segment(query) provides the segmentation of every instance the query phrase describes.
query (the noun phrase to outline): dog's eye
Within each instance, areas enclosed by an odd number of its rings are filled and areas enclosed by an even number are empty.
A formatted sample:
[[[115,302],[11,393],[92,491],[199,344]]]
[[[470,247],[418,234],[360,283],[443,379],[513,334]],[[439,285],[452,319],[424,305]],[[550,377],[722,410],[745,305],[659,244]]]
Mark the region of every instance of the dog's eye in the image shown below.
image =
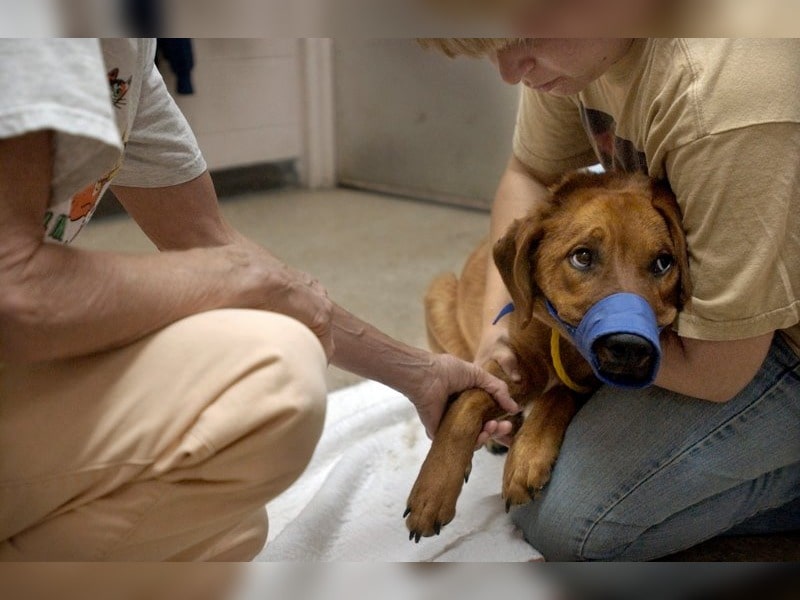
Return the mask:
[[[657,276],[663,276],[675,265],[675,259],[672,255],[666,254],[661,254],[652,262],[651,269],[652,273]]]
[[[586,271],[592,266],[594,259],[592,251],[586,248],[578,248],[571,253],[569,259],[572,266],[577,269],[582,271]]]

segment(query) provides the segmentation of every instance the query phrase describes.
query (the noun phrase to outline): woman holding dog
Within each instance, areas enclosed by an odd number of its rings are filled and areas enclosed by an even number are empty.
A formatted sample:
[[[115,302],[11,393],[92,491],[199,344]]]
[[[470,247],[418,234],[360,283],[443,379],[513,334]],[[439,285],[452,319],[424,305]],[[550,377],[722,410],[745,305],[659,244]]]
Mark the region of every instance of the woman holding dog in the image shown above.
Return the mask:
[[[681,208],[689,248],[693,294],[671,328],[661,333],[662,363],[654,386],[636,391],[604,386],[590,398],[570,424],[550,482],[536,499],[512,513],[529,542],[550,560],[647,560],[665,556],[724,533],[765,533],[800,528],[800,161],[799,43],[795,40],[603,39],[472,38],[421,41],[450,55],[489,56],[506,84],[523,85],[512,156],[499,185],[492,210],[491,235],[496,242],[514,220],[548,200],[547,187],[566,172],[600,162],[607,170],[640,171],[669,182]],[[510,378],[518,378],[516,358],[507,345],[507,318],[490,325],[510,299],[494,264],[489,265],[483,334],[475,362],[496,359]],[[538,8],[546,22],[568,21],[566,2]]]

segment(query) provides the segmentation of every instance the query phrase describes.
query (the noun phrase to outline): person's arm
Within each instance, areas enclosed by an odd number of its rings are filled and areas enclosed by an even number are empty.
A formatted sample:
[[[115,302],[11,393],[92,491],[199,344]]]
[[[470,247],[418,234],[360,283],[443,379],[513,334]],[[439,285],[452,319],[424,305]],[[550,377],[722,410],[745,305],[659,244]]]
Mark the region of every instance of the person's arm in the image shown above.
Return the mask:
[[[125,345],[183,317],[214,308],[231,307],[273,308],[283,313],[325,311],[324,303],[308,293],[290,271],[282,268],[280,262],[256,244],[233,244],[139,256],[87,251],[43,242],[42,225],[49,198],[52,167],[52,134],[39,132],[0,141],[0,361],[11,363],[71,358]]]
[[[333,351],[330,362],[341,368],[388,385],[408,396],[417,409],[429,435],[433,436],[450,395],[474,387],[480,387],[490,392],[505,410],[515,413],[518,408],[511,399],[505,384],[482,369],[448,355],[435,355],[394,339],[335,304],[331,304],[332,316],[330,323]],[[162,250],[251,243],[226,223],[219,211],[211,179],[207,173],[191,182],[168,190],[157,188],[112,187],[115,195],[152,241]]]
[[[111,189],[126,211],[159,250],[164,251],[228,245],[241,240],[242,236],[226,222],[219,209],[218,200],[211,176],[207,170],[198,177],[181,185],[168,187],[137,187],[112,185]]]
[[[518,158],[512,156],[500,180],[492,207],[490,235],[492,245],[501,238],[515,219],[523,217],[536,207],[546,204],[549,193],[544,183],[534,178]],[[491,359],[496,360],[510,377],[518,381],[516,358],[508,346],[508,336],[507,319],[502,319],[495,325],[491,324],[503,307],[512,301],[490,252],[482,317],[483,328],[475,360],[476,364],[484,364]]]
[[[335,349],[332,362],[339,367],[364,377],[374,379],[399,391],[408,397],[415,406],[429,436],[433,437],[445,410],[447,401],[453,394],[472,388],[481,388],[489,392],[504,410],[512,414],[518,412],[519,408],[511,398],[506,384],[479,367],[448,354],[435,354],[409,346],[390,337],[336,305],[332,325]],[[497,429],[497,424],[493,422],[485,430],[486,437]]]
[[[703,400],[715,402],[726,402],[735,396],[753,379],[760,368],[768,352],[774,333],[770,333],[751,338],[733,341],[707,341],[683,338],[671,331],[661,336],[662,348],[662,363],[655,385],[672,391]]]
[[[761,367],[776,331],[795,325],[800,273],[797,268],[800,245],[795,234],[799,222],[797,182],[800,171],[797,155],[800,144],[800,128],[796,122],[767,122],[709,135],[679,146],[666,155],[665,166],[670,184],[682,208],[683,223],[690,255],[693,300],[680,313],[675,324],[677,334],[671,331],[662,335],[663,359],[656,385],[706,401],[724,402],[732,398],[751,381]]]

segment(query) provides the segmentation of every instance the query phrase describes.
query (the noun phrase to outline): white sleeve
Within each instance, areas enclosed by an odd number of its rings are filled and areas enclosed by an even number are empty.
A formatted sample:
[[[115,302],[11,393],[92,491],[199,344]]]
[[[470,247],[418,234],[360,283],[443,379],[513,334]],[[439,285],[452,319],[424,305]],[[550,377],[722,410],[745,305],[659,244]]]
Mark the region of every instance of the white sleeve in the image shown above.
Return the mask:
[[[116,163],[123,147],[110,101],[103,56],[98,41],[93,39],[0,39],[0,138],[10,138],[41,130],[54,130],[53,194],[57,196],[74,193],[100,177]]]
[[[140,187],[162,187],[180,184],[195,178],[204,172],[207,166],[189,124],[169,93],[160,74],[153,62],[154,46],[144,57],[143,79],[137,110],[125,149],[124,163],[113,181],[113,185]]]

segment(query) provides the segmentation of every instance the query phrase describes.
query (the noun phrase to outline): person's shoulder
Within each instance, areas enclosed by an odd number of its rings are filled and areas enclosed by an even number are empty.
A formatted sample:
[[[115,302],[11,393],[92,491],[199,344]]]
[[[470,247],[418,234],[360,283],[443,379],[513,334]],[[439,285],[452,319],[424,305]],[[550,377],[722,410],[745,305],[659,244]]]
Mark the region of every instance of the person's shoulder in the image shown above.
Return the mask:
[[[675,67],[685,68],[688,83],[686,91],[697,105],[703,121],[702,126],[710,134],[753,125],[778,122],[800,122],[800,103],[796,100],[800,86],[800,70],[797,66],[800,59],[800,39],[777,39],[677,38],[659,41],[652,47]]]
[[[0,75],[7,75],[11,73],[23,75],[24,79],[32,81],[45,80],[57,81],[62,77],[66,78],[94,69],[101,64],[100,44],[96,38],[1,38],[0,43],[0,61],[2,61],[2,71]]]
[[[797,80],[799,71],[797,66],[800,55],[800,40],[785,38],[678,38],[658,44],[662,47],[672,47],[674,52],[681,53],[700,81],[709,84],[744,85],[757,86],[781,81],[788,84],[790,80]]]

